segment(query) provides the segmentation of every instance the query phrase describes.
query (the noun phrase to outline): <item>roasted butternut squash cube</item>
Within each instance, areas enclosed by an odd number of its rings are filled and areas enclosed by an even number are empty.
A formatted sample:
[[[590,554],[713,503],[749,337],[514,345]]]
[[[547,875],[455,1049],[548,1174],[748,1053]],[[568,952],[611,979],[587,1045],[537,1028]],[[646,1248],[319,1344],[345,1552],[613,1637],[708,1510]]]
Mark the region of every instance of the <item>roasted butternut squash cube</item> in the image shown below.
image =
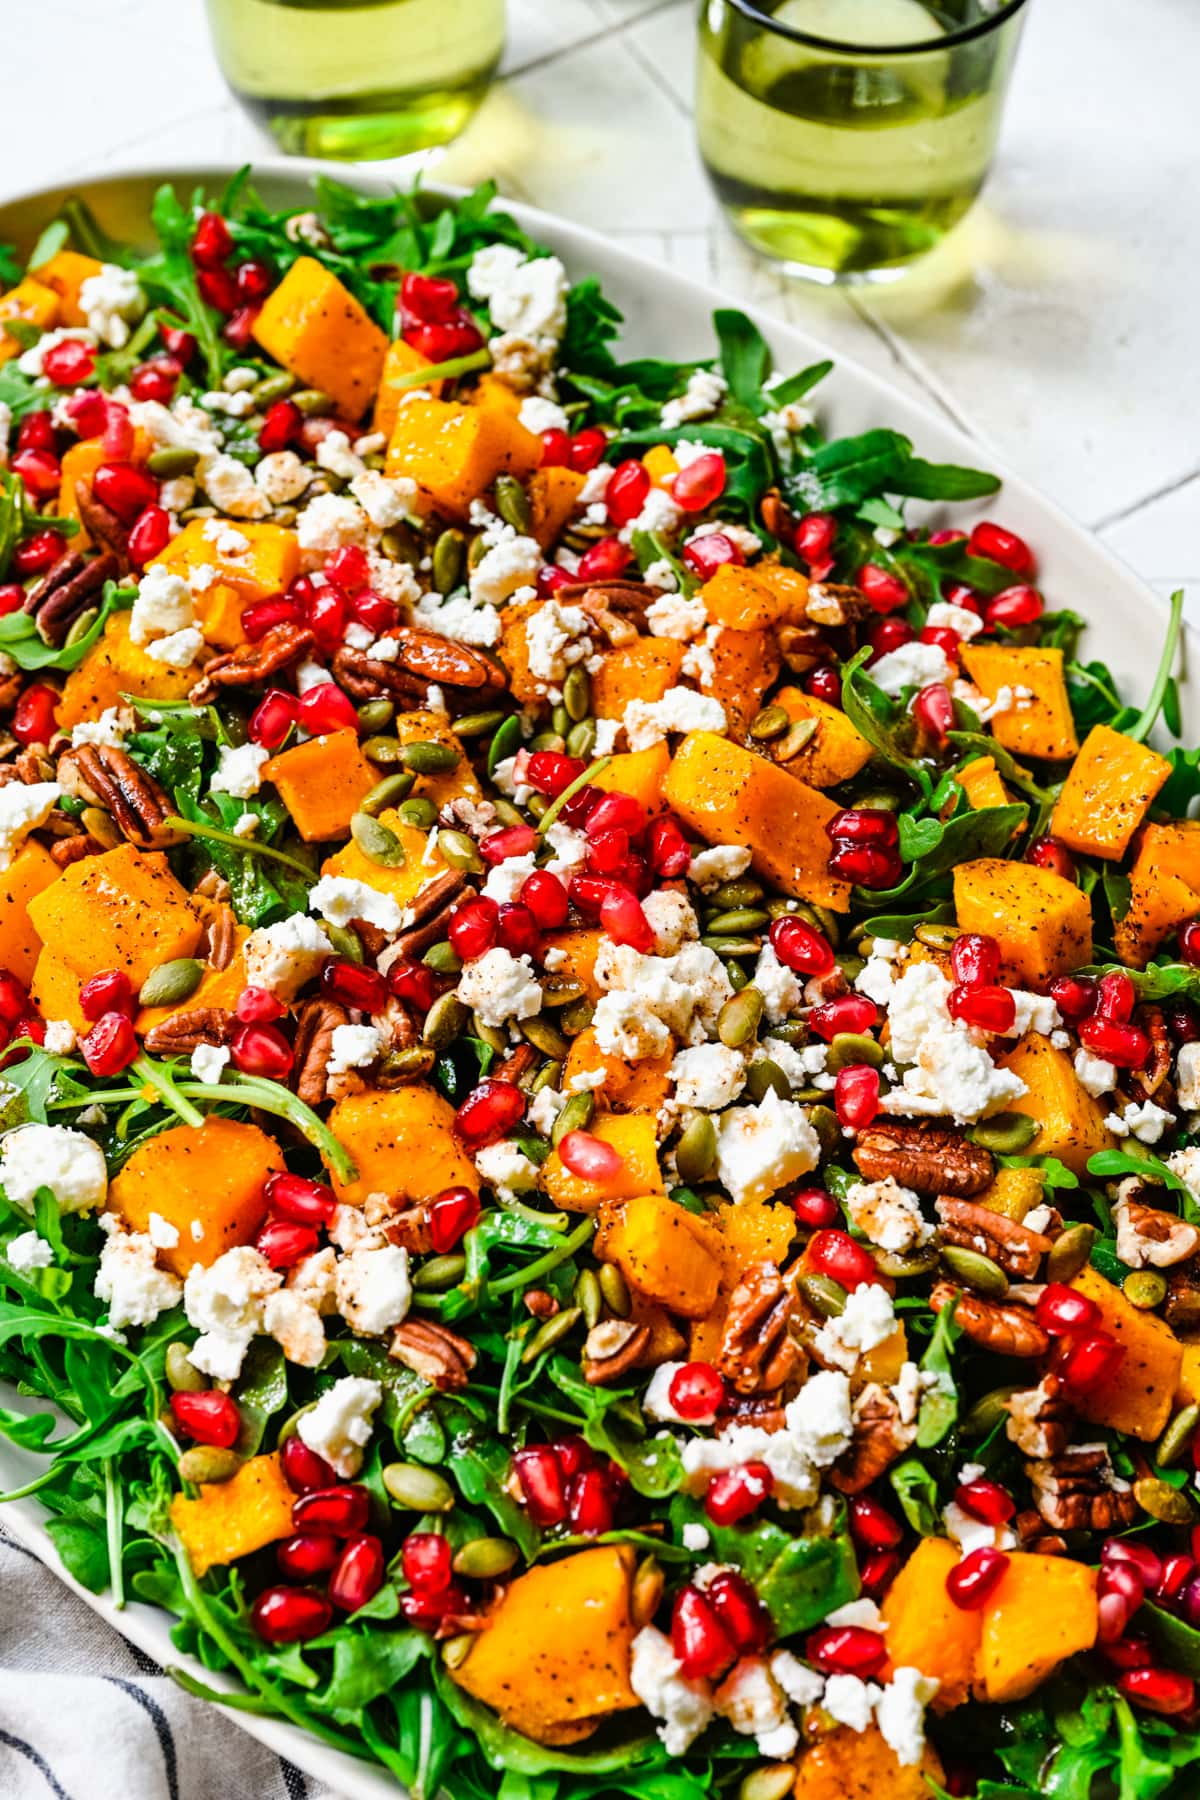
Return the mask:
[[[57,252],[44,263],[31,271],[31,275],[42,285],[53,290],[59,299],[57,325],[78,328],[86,326],[87,321],[79,300],[83,282],[100,275],[103,265],[96,258],[68,249],[64,249]]]
[[[543,1188],[554,1205],[568,1211],[591,1212],[604,1203],[643,1194],[662,1193],[664,1185],[657,1158],[655,1115],[646,1113],[605,1114],[594,1120],[589,1129],[593,1135],[614,1148],[621,1158],[621,1165],[614,1174],[603,1180],[589,1180],[568,1171],[556,1149],[542,1166]]]
[[[355,1094],[337,1102],[330,1113],[328,1124],[358,1166],[355,1179],[347,1181],[331,1176],[339,1200],[361,1206],[369,1194],[383,1192],[396,1199],[422,1201],[450,1186],[464,1186],[477,1193],[480,1182],[471,1158],[462,1150],[454,1133],[454,1108],[431,1087],[414,1085],[392,1091]]]
[[[215,580],[234,589],[245,605],[280,593],[288,587],[299,571],[298,539],[294,530],[267,522],[195,519],[188,522],[151,562],[187,580],[206,565],[214,571]],[[197,597],[202,607],[207,589]]]
[[[945,1773],[934,1748],[927,1744],[919,1764],[902,1766],[876,1725],[870,1724],[860,1733],[844,1725],[815,1742],[801,1755],[793,1792],[796,1800],[927,1800],[931,1790],[925,1779],[926,1774],[939,1783]]]
[[[699,731],[688,734],[674,754],[664,789],[666,800],[680,818],[710,844],[737,844],[750,849],[755,867],[783,891],[841,913],[849,909],[850,885],[830,874],[827,823],[838,810],[835,803],[754,752],[714,733]]]
[[[955,774],[955,779],[964,790],[969,806],[974,810],[1003,806],[1009,803],[1011,798],[992,757],[976,757]]]
[[[643,1194],[628,1200],[597,1254],[619,1266],[631,1288],[668,1311],[689,1318],[702,1319],[713,1309],[723,1271],[723,1247],[721,1234],[710,1222],[692,1214],[660,1192]]]
[[[1200,1403],[1200,1343],[1184,1343],[1181,1347],[1181,1366],[1174,1404],[1179,1408]]]
[[[42,949],[37,958],[33,972],[30,992],[39,1014],[45,1021],[65,1021],[81,1036],[91,1027],[79,1004],[81,976],[56,954]]]
[[[1109,860],[1121,860],[1152,801],[1170,774],[1170,764],[1161,755],[1102,724],[1092,728],[1067,776],[1053,812],[1050,830],[1073,851]]]
[[[1013,704],[992,715],[989,726],[998,743],[1016,754],[1056,760],[1074,755],[1078,746],[1063,670],[1063,652],[1057,648],[964,644],[959,652],[969,677],[991,702],[1007,687],[1014,695]]]
[[[1090,962],[1092,951],[1092,917],[1088,897],[1073,883],[1052,870],[1001,858],[982,858],[960,865],[954,872],[954,900],[958,924],[964,932],[980,932],[996,938],[1001,949],[1003,979],[1015,986],[1045,990],[1053,979]]]
[[[946,1578],[961,1560],[959,1546],[945,1538],[931,1537],[920,1540],[895,1578],[880,1608],[888,1627],[886,1638],[891,1668],[914,1667],[940,1684],[933,1705],[939,1710],[950,1710],[967,1700],[975,1671],[982,1630],[982,1613],[955,1606],[946,1590]]]
[[[710,620],[725,626],[745,630],[801,622],[806,616],[809,582],[800,572],[773,565],[750,569],[734,564],[722,564],[700,591]]]
[[[1178,878],[1200,893],[1200,820],[1176,819],[1167,821],[1148,823],[1140,836],[1133,866],[1134,877],[1155,871]]]
[[[796,1232],[796,1217],[787,1204],[761,1200],[739,1203],[723,1203],[712,1217],[720,1233],[725,1285],[734,1286],[742,1273],[756,1263],[766,1261],[779,1265],[784,1261]]]
[[[601,990],[595,976],[595,963],[604,935],[598,930],[583,927],[547,933],[547,946],[562,954],[562,959],[553,973],[556,981],[577,983],[592,1002],[597,1003],[601,996]]]
[[[247,983],[244,959],[242,953],[243,945],[250,934],[248,928],[238,924],[235,929],[234,952],[227,966],[221,969],[206,966],[198,987],[184,1004],[140,1008],[135,1019],[135,1030],[141,1036],[180,1011],[212,1007],[233,1011]]]
[[[871,746],[840,708],[789,685],[773,695],[772,704],[782,706],[793,724],[811,721],[815,729],[795,754],[791,754],[793,733],[786,733],[771,742],[771,754],[785,766],[788,772],[815,789],[834,786],[859,774],[872,757]]]
[[[665,1100],[669,1087],[668,1073],[674,1053],[671,1048],[660,1056],[633,1062],[603,1052],[597,1045],[594,1032],[588,1027],[572,1041],[563,1074],[564,1084],[569,1091],[575,1078],[582,1075],[603,1075],[603,1083],[596,1097],[616,1112],[655,1113]]]
[[[405,822],[396,811],[389,809],[379,815],[379,822],[396,835],[405,853],[405,861],[397,867],[385,867],[370,860],[352,839],[322,863],[322,874],[362,882],[392,897],[401,908],[407,906],[425,884],[446,868],[445,863],[435,846],[429,860],[425,860],[428,847],[428,833]]]
[[[779,675],[782,663],[775,632],[769,628],[740,629],[724,626],[716,635],[711,647],[712,678],[705,688],[725,709],[729,733],[742,735],[760,710],[763,697]]]
[[[348,729],[317,737],[286,749],[263,765],[263,776],[276,786],[303,840],[310,842],[321,842],[346,835],[362,800],[376,783],[377,776],[362,754],[355,731]]]
[[[1055,1157],[1082,1179],[1089,1157],[1115,1142],[1104,1123],[1105,1109],[1079,1082],[1070,1054],[1054,1046],[1048,1038],[1030,1032],[1011,1051],[997,1058],[999,1065],[1025,1081],[1028,1092],[1008,1104],[1008,1109],[1036,1119],[1040,1129],[1030,1148],[1034,1155]]]
[[[341,280],[314,257],[300,256],[267,298],[253,326],[253,336],[266,352],[307,386],[323,390],[335,398],[338,413],[350,419],[360,419],[377,392],[388,348],[388,339]]]
[[[130,613],[120,612],[111,615],[99,640],[66,679],[57,715],[60,730],[66,732],[82,721],[95,719],[108,708],[120,706],[124,695],[153,699],[170,700],[185,698],[196,679],[196,670],[178,670],[148,656],[145,650],[129,640]]]
[[[556,541],[575,508],[587,477],[582,473],[566,467],[552,466],[537,469],[528,477],[527,488],[531,518],[531,532],[544,551],[548,550]]]
[[[541,440],[521,425],[519,419],[497,408],[486,406],[465,406],[439,400],[411,400],[398,410],[387,454],[386,471],[392,477],[405,476],[415,480],[439,510],[456,517],[465,517],[471,503],[504,472],[522,480],[540,465]]]
[[[643,465],[651,477],[652,485],[669,490],[670,485],[679,470],[678,461],[672,449],[664,444],[651,446],[642,457]]]
[[[1183,1347],[1167,1323],[1152,1312],[1134,1307],[1121,1290],[1088,1264],[1070,1284],[1100,1308],[1100,1328],[1116,1339],[1126,1354],[1111,1378],[1092,1387],[1075,1402],[1082,1417],[1150,1442],[1158,1438],[1173,1410],[1183,1362]]]
[[[1066,1557],[1012,1553],[1006,1571],[983,1610],[977,1681],[984,1697],[993,1704],[1023,1699],[1039,1686],[1066,1657],[1091,1649],[1095,1644],[1098,1620],[1096,1571]]]
[[[178,1244],[158,1251],[161,1262],[183,1278],[194,1264],[209,1268],[228,1248],[251,1242],[267,1213],[264,1185],[271,1174],[286,1167],[278,1144],[256,1125],[213,1115],[199,1128],[183,1125],[169,1129],[136,1148],[110,1184],[109,1204],[133,1231],[146,1232],[153,1212],[178,1230]]]
[[[398,338],[389,343],[384,360],[372,418],[373,429],[390,438],[398,412],[407,395],[420,386],[438,398],[444,389],[444,381],[437,379],[429,383],[415,384],[402,378],[433,366],[429,359],[402,338]]]
[[[28,987],[41,949],[41,942],[29,913],[29,903],[60,876],[61,870],[41,843],[28,838],[7,869],[0,874],[0,968],[9,971]]]
[[[608,767],[591,778],[591,784],[603,791],[616,791],[636,799],[652,817],[665,808],[663,790],[671,759],[668,747],[664,741],[641,751],[614,754]]]
[[[459,798],[478,800],[481,796],[481,789],[468,758],[462,741],[456,734],[444,713],[420,710],[397,715],[389,732],[405,745],[415,742],[434,742],[454,749],[460,759],[452,769],[438,774],[418,776],[412,791],[413,796],[427,798],[440,809]]]
[[[197,1577],[201,1578],[213,1567],[226,1565],[291,1534],[295,1496],[284,1476],[280,1457],[276,1453],[250,1458],[228,1482],[204,1484],[195,1498],[177,1494],[170,1503],[171,1519]]]
[[[1018,1223],[1022,1222],[1027,1214],[1042,1203],[1045,1178],[1041,1169],[1033,1167],[1003,1167],[997,1169],[990,1184],[975,1197],[975,1203],[986,1207]]]
[[[140,852],[126,843],[111,851],[75,862],[29,902],[29,915],[47,951],[85,978],[99,969],[122,969],[136,993],[153,968],[166,961],[193,955],[203,930],[183,888],[172,874],[164,854]]]
[[[494,407],[512,416],[519,416],[523,398],[505,377],[492,370],[486,370],[480,375],[465,397],[473,405]]]
[[[640,637],[634,641],[605,652],[601,666],[592,677],[592,706],[597,717],[620,720],[632,699],[654,703],[679,682],[685,647],[675,639]]]
[[[508,675],[510,692],[519,705],[526,705],[540,698],[540,685],[530,667],[527,623],[544,602],[535,600],[521,603],[511,603],[504,608],[501,617],[501,637],[496,651]]]
[[[36,325],[44,332],[58,323],[60,312],[60,296],[50,287],[28,276],[0,298],[0,365],[23,353],[23,344],[4,329],[4,320],[19,320]]]
[[[1142,869],[1136,866],[1131,876],[1130,904],[1125,914],[1114,922],[1114,946],[1121,961],[1132,967],[1142,969],[1165,940],[1184,923],[1200,914],[1200,893],[1179,877],[1156,868]]]
[[[590,1548],[527,1570],[506,1588],[483,1629],[474,1638],[467,1658],[452,1672],[454,1680],[476,1698],[495,1710],[508,1727],[541,1744],[564,1745],[589,1736],[606,1717],[639,1705],[628,1681],[634,1630],[630,1595],[635,1556],[629,1545]]]

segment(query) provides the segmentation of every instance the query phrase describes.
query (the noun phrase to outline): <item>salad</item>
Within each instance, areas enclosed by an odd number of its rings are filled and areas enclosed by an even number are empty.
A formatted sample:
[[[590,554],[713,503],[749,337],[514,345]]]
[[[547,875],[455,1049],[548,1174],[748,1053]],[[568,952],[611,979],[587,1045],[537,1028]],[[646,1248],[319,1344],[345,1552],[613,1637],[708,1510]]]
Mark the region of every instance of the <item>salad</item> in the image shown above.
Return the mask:
[[[1200,839],[1200,752],[1151,746],[1178,733],[1176,596],[1157,680],[1140,711],[1080,646],[1084,618],[1037,585],[1036,548],[978,508],[1000,485],[986,472],[929,463],[894,430],[829,441],[811,399],[830,364],[783,372],[746,316],[719,310],[711,360],[622,360],[617,309],[478,193],[372,199],[318,180],[313,211],[272,214],[242,173],[220,196],[157,194],[152,251],[115,244],[72,202],[21,263],[4,251],[0,324],[0,1372],[23,1396],[0,1430],[41,1459],[31,1480],[65,1569],[90,1589],[168,1609],[185,1687],[380,1763],[419,1800],[638,1800],[1152,1796],[1192,1792],[1200,1759]]]

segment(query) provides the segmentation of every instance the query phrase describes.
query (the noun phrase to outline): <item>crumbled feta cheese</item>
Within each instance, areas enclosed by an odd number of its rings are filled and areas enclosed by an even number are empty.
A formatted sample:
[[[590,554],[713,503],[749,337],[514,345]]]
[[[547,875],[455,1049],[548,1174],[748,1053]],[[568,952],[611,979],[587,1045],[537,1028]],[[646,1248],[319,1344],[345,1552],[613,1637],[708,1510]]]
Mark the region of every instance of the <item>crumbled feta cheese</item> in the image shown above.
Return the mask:
[[[697,1108],[709,1112],[721,1111],[733,1103],[745,1085],[746,1063],[743,1053],[717,1042],[680,1050],[676,1055],[668,1072],[675,1085],[674,1099],[678,1106]]]
[[[72,1128],[30,1122],[11,1129],[0,1141],[0,1184],[11,1204],[32,1214],[37,1190],[48,1187],[62,1211],[84,1213],[103,1205],[107,1191],[107,1173],[103,1152],[87,1135]]]
[[[1177,1097],[1180,1108],[1188,1113],[1200,1110],[1200,1042],[1189,1042],[1180,1047],[1177,1057]]]
[[[507,950],[497,945],[465,968],[456,991],[459,1000],[474,1011],[484,1025],[498,1028],[511,1019],[521,1020],[530,1018],[540,1011],[544,997],[529,955],[514,956]]]
[[[326,433],[317,444],[315,458],[318,466],[341,479],[351,483],[366,470],[361,458],[352,450],[348,434],[338,428]]]
[[[543,562],[541,547],[534,538],[518,535],[509,530],[488,548],[468,576],[471,600],[477,605],[502,606],[521,589],[534,583]]]
[[[784,455],[790,454],[792,436],[805,430],[814,423],[815,415],[810,407],[799,401],[793,401],[762,415],[761,423],[770,433],[777,450]]]
[[[687,943],[699,937],[699,922],[693,909],[683,895],[670,889],[655,890],[647,895],[642,903],[644,915],[654,934],[654,954],[662,958],[673,955]],[[583,848],[586,855],[586,839]]]
[[[271,503],[256,482],[252,471],[233,457],[221,453],[201,455],[195,470],[195,478],[213,504],[232,517],[253,520],[263,519],[271,511]]]
[[[232,826],[233,835],[242,839],[252,838],[257,835],[260,824],[260,819],[258,815],[252,812],[247,811],[240,814]]]
[[[925,1749],[924,1715],[926,1707],[936,1694],[940,1684],[936,1678],[928,1677],[916,1668],[903,1666],[895,1669],[875,1706],[875,1720],[880,1732],[901,1766],[913,1766],[920,1763]]]
[[[382,1052],[385,1041],[384,1034],[377,1028],[368,1024],[343,1024],[334,1028],[331,1039],[330,1051],[325,1070],[329,1076],[337,1076],[356,1068],[368,1068],[377,1061]]]
[[[516,1144],[504,1140],[480,1150],[475,1157],[475,1167],[482,1180],[486,1182],[503,1202],[510,1202],[522,1193],[534,1191],[539,1183],[539,1167],[527,1157]],[[550,1092],[555,1100],[554,1117],[562,1100],[553,1090],[542,1090],[535,1099],[541,1099],[543,1093]],[[530,1115],[534,1110],[531,1104]]]
[[[955,1117],[958,1122],[973,1122],[1026,1093],[1025,1083],[1012,1073],[998,1068],[967,1027],[950,1017],[947,1002],[951,984],[934,963],[911,963],[886,992],[892,1056],[897,1063],[913,1065],[905,1070],[900,1087],[883,1096],[883,1110]],[[862,975],[855,984],[863,990]]]
[[[336,1272],[336,1307],[354,1333],[363,1336],[379,1336],[400,1323],[408,1313],[411,1297],[407,1250],[390,1244],[378,1247],[357,1249],[339,1260]]]
[[[897,1326],[891,1297],[879,1283],[864,1283],[848,1295],[845,1307],[841,1314],[828,1319],[816,1334],[813,1345],[821,1361],[847,1373],[854,1373],[860,1359],[892,1336]]]
[[[682,1526],[681,1539],[683,1548],[693,1552],[703,1552],[711,1544],[711,1535],[707,1527],[698,1522],[687,1522]]]
[[[1117,1074],[1115,1065],[1081,1047],[1076,1053],[1074,1060],[1074,1070],[1082,1086],[1095,1098],[1115,1090]]]
[[[325,932],[317,922],[300,913],[268,926],[255,929],[246,940],[243,947],[247,984],[266,988],[282,1000],[291,1000],[318,971],[324,959],[333,953],[333,947]]]
[[[276,1340],[283,1352],[286,1361],[301,1367],[316,1368],[322,1360],[326,1349],[325,1331],[319,1309],[303,1294],[287,1286],[268,1297],[263,1307],[262,1326],[264,1333]]]
[[[525,429],[539,436],[549,430],[570,431],[569,417],[565,410],[555,402],[536,395],[525,397],[520,406],[518,417]]]
[[[162,565],[152,565],[139,580],[137,594],[130,616],[129,640],[139,646],[148,644],[154,639],[174,634],[194,625],[194,611],[192,589],[187,581],[171,573]]]
[[[189,668],[194,664],[204,646],[204,639],[201,631],[193,626],[183,630],[156,639],[146,646],[146,653],[151,659],[180,670]]]
[[[628,703],[622,718],[631,750],[643,750],[665,740],[669,734],[697,731],[724,732],[727,724],[725,709],[717,700],[684,687],[671,687],[659,701],[648,702],[636,699]]]
[[[749,868],[752,860],[751,851],[740,846],[718,845],[702,850],[693,855],[687,878],[703,892],[708,892],[730,881],[739,879]]]
[[[1012,1548],[1017,1541],[1013,1533],[1004,1523],[993,1525],[979,1519],[952,1500],[942,1511],[943,1527],[946,1535],[956,1542],[964,1556],[981,1547],[993,1547],[1004,1550]],[[987,1472],[984,1465],[979,1463],[968,1463],[961,1467],[958,1474],[958,1486],[967,1485],[985,1476]]]
[[[679,590],[675,569],[666,557],[654,560],[643,570],[643,581],[649,587],[657,589],[665,596],[673,595]],[[679,634],[673,632],[656,631],[655,627],[651,625],[652,634],[674,636]],[[647,621],[656,603],[652,602],[646,613]]]
[[[352,545],[360,546],[365,542],[368,522],[366,513],[356,501],[341,495],[321,494],[310,501],[297,520],[297,533],[300,549],[318,563],[335,550]]]
[[[759,1104],[733,1107],[722,1116],[718,1125],[716,1168],[719,1180],[736,1204],[767,1199],[780,1188],[816,1167],[820,1159],[820,1143],[803,1107],[769,1090]]]
[[[379,1382],[362,1377],[349,1376],[339,1379],[317,1402],[311,1411],[300,1413],[296,1432],[307,1447],[329,1462],[341,1479],[352,1479],[361,1468],[364,1447],[370,1442],[373,1414],[382,1402],[383,1390]]]
[[[414,609],[413,622],[420,627],[451,640],[485,648],[492,647],[499,641],[502,627],[498,611],[490,604],[480,604],[463,592],[444,599],[432,590],[421,598]]]
[[[270,757],[270,752],[258,744],[248,742],[238,746],[223,745],[219,747],[217,766],[211,781],[211,788],[247,800],[261,788],[263,767]]]
[[[101,1253],[93,1290],[97,1298],[108,1304],[109,1324],[116,1331],[129,1326],[148,1326],[161,1314],[177,1305],[183,1293],[183,1285],[177,1277],[157,1268],[156,1247],[150,1234],[117,1230],[108,1232]]]
[[[763,997],[765,1015],[770,1023],[777,1024],[796,1013],[803,1004],[803,984],[792,970],[781,961],[771,943],[767,941],[763,945],[756,964],[752,985]]]
[[[696,369],[690,375],[683,393],[667,401],[662,408],[661,423],[666,429],[673,429],[692,421],[709,417],[719,409],[727,392],[727,383],[719,373],[711,370]]]
[[[618,535],[620,542],[632,543],[635,534],[646,533],[662,538],[671,538],[679,530],[684,514],[662,487],[651,486],[637,515],[620,528]]]
[[[799,1731],[789,1718],[785,1693],[772,1676],[767,1659],[761,1656],[745,1656],[738,1660],[716,1689],[713,1698],[715,1708],[738,1734],[755,1738],[760,1754],[774,1758],[786,1758],[794,1752],[799,1742]]]
[[[180,1234],[178,1228],[158,1212],[150,1211],[147,1223],[147,1233],[156,1250],[176,1248],[180,1240]]]
[[[867,671],[871,680],[885,693],[895,697],[908,687],[922,688],[933,683],[951,684],[956,672],[940,646],[915,639],[878,658]]]
[[[844,1204],[854,1224],[870,1242],[885,1250],[905,1254],[927,1243],[933,1237],[933,1227],[923,1218],[919,1196],[913,1191],[897,1184],[893,1177],[889,1176],[880,1181],[855,1183],[847,1191]]]
[[[283,1285],[283,1278],[253,1246],[241,1245],[224,1252],[210,1267],[194,1263],[184,1282],[184,1304],[189,1323],[201,1333],[188,1356],[193,1365],[216,1380],[235,1381],[251,1341],[262,1328],[263,1302]]]
[[[196,1080],[209,1084],[219,1084],[223,1070],[231,1060],[231,1053],[227,1048],[208,1044],[200,1044],[193,1049],[190,1059],[190,1071]]]
[[[1110,1112],[1105,1119],[1105,1125],[1118,1137],[1132,1136],[1148,1145],[1156,1144],[1166,1130],[1174,1124],[1174,1115],[1151,1101],[1143,1103],[1128,1103],[1122,1113]]]
[[[950,602],[938,600],[929,605],[926,621],[928,627],[954,630],[962,640],[969,640],[984,629],[984,622],[980,615],[963,606]]]
[[[347,927],[355,920],[360,920],[390,935],[400,930],[403,916],[402,909],[392,897],[367,883],[352,878],[323,875],[310,891],[309,902],[311,909],[319,911],[328,924]]]
[[[501,904],[510,903],[516,900],[525,882],[537,869],[536,851],[522,855],[509,857],[491,867],[481,890],[482,895]]]
[[[293,450],[271,452],[259,460],[254,469],[254,481],[274,507],[284,505],[299,497],[308,486],[312,478],[311,472]]]
[[[350,492],[365,512],[371,524],[381,531],[396,525],[416,513],[418,492],[416,483],[406,477],[391,478],[378,471],[364,469],[350,481]]]
[[[676,1375],[686,1366],[677,1360],[657,1365],[642,1397],[642,1410],[646,1417],[660,1423],[682,1424],[686,1423],[711,1424],[716,1416],[716,1407],[708,1417],[694,1420],[685,1418],[676,1408],[670,1398],[670,1389]]]
[[[209,391],[201,394],[200,403],[207,411],[220,413],[235,419],[245,419],[255,412],[256,404],[252,396],[246,392]]]
[[[593,1026],[600,1049],[633,1061],[666,1053],[672,1034],[685,1043],[700,1043],[713,1033],[720,1008],[734,991],[717,954],[698,943],[687,943],[672,957],[643,956],[628,946],[617,946],[606,938],[601,941],[595,964],[596,981],[604,991],[594,1013]]]
[[[102,745],[119,748],[123,746],[127,736],[136,729],[136,717],[130,709],[120,706],[114,706],[104,709],[97,719],[82,721],[72,728],[72,748],[87,744]]]
[[[703,600],[699,596],[689,599],[676,592],[667,591],[651,602],[646,609],[645,618],[652,636],[684,641],[695,638],[706,630],[708,623],[707,613]],[[648,581],[650,571],[645,574]]]
[[[476,253],[467,271],[467,287],[473,298],[486,302],[492,322],[501,332],[525,339],[539,348],[553,349],[565,330],[568,280],[561,260],[552,256],[528,258],[512,245],[493,244]]]
[[[77,1035],[73,1026],[67,1020],[54,1020],[46,1022],[43,1047],[49,1054],[65,1056],[70,1055],[76,1047]]]
[[[536,682],[561,685],[569,667],[587,659],[593,648],[589,633],[590,619],[579,607],[563,605],[551,598],[544,601],[527,619],[525,629],[529,673]]]
[[[797,1450],[818,1469],[831,1466],[850,1444],[853,1435],[849,1382],[846,1374],[836,1371],[820,1371],[809,1378],[785,1408],[787,1435]]]
[[[658,1735],[671,1756],[681,1756],[709,1725],[715,1711],[707,1682],[684,1677],[669,1639],[654,1626],[644,1626],[633,1639],[629,1679],[633,1692],[655,1719],[662,1721],[658,1728]]]
[[[1014,1038],[1020,1038],[1031,1032],[1048,1038],[1062,1026],[1063,1021],[1056,1005],[1050,997],[1013,988],[1012,992],[1015,1008],[1014,1024],[1005,1032],[997,1035]]]
[[[10,1267],[20,1274],[30,1274],[38,1269],[50,1267],[54,1260],[52,1248],[35,1230],[29,1230],[18,1235],[9,1242],[5,1250],[5,1255]]]
[[[775,1679],[793,1703],[802,1708],[810,1706],[820,1699],[824,1686],[824,1679],[820,1674],[803,1663],[793,1652],[786,1650],[776,1650],[770,1658],[770,1668]]]

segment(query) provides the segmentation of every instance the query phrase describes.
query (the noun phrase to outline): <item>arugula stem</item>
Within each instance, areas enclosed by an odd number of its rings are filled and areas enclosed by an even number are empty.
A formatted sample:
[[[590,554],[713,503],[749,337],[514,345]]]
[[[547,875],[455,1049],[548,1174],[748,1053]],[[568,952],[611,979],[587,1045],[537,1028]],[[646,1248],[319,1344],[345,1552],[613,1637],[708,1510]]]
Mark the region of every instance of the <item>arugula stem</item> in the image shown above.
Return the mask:
[[[430,380],[451,379],[491,366],[492,355],[486,348],[439,363],[410,370],[388,378],[387,387],[392,390],[402,390],[407,388],[425,386]]]
[[[1155,679],[1144,707],[1133,724],[1124,730],[1123,734],[1136,742],[1142,742],[1153,727],[1163,706],[1171,676],[1182,627],[1184,593],[1182,589],[1173,592],[1169,602],[1170,612],[1166,635]]]
[[[561,1244],[534,1261],[507,1275],[490,1282],[489,1287],[492,1296],[535,1284],[546,1275],[571,1258],[589,1239],[595,1230],[595,1219],[589,1215]]]
[[[233,833],[212,825],[186,819],[179,815],[171,814],[164,821],[167,828],[188,836],[217,843],[246,854],[277,862],[297,873],[310,883],[316,881],[316,872],[306,864],[271,846],[259,843],[252,839],[238,837]]]
[[[122,1555],[123,1543],[123,1493],[118,1477],[114,1458],[106,1457],[103,1462],[106,1510],[106,1537],[113,1604],[119,1610],[123,1610],[126,1602],[124,1584]]]
[[[187,1125],[195,1129],[202,1128],[205,1116],[189,1103],[166,1070],[143,1053],[130,1066],[145,1082],[155,1090],[166,1105]]]
[[[570,799],[585,785],[610,765],[612,758],[609,754],[596,760],[590,765],[555,798],[540,819],[537,826],[538,833],[543,835],[558,816],[566,802]]]

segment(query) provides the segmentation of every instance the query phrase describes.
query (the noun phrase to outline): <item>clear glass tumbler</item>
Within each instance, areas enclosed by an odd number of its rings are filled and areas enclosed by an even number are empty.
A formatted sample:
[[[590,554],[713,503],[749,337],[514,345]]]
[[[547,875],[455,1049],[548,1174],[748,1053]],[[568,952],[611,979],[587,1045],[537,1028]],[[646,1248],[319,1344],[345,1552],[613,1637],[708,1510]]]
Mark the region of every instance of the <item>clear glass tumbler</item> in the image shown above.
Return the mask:
[[[403,156],[443,145],[460,133],[485,95],[504,48],[505,0],[206,0],[219,66],[233,91],[288,153],[354,160]]]
[[[735,230],[754,247],[794,273],[823,282],[887,280],[935,246],[968,210],[989,172],[1026,0],[755,0],[700,0],[696,117],[700,149],[708,174]]]

